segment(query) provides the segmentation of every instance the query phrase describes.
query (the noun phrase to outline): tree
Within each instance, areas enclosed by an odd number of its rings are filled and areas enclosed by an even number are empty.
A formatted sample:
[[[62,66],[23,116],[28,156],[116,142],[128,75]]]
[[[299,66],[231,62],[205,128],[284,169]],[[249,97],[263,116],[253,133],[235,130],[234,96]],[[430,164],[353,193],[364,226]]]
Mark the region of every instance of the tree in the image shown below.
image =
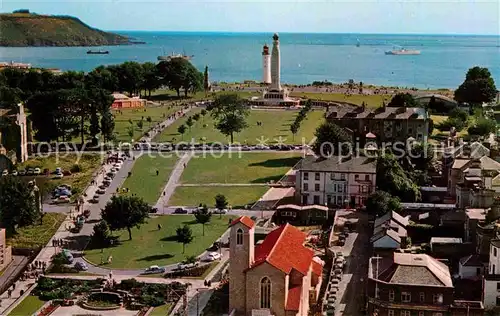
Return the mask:
[[[200,113],[197,113],[193,115],[193,117],[194,121],[198,121],[200,118]]]
[[[132,139],[134,136],[134,128],[131,126],[130,125],[127,129],[127,133],[130,138]]]
[[[208,211],[208,209],[206,205],[203,205],[202,208],[198,209],[196,213],[194,213],[195,218],[198,223],[201,224],[202,224],[203,232],[203,237],[204,235],[204,228],[206,223],[210,222],[212,213]]]
[[[176,233],[177,239],[178,242],[183,244],[183,252],[181,253],[185,253],[185,245],[191,243],[193,239],[192,232],[191,228],[187,225],[182,226],[184,227],[180,227],[176,229]]]
[[[331,122],[325,122],[317,128],[315,133],[316,139],[315,143],[313,145],[313,150],[316,154],[318,156],[325,158],[329,157],[332,155],[337,155],[341,153],[345,154],[352,150],[352,140],[345,130],[341,128],[337,125]]]
[[[410,93],[397,93],[397,94],[393,96],[393,97],[387,106],[392,107],[418,107],[420,106],[414,98]]]
[[[180,97],[180,90],[184,88],[185,96],[190,91],[199,91],[203,86],[203,75],[187,60],[180,58],[174,58],[168,61],[162,61],[156,66],[158,75],[162,84],[169,86],[172,89],[176,91],[178,97]]]
[[[185,91],[185,95],[187,98],[188,92],[194,93],[203,89],[203,74],[196,69],[192,64],[188,64],[191,66],[188,66],[186,76],[183,83],[184,93]]]
[[[158,78],[158,74],[157,69],[155,64],[150,62],[146,62],[142,64],[142,69],[143,79],[142,83],[141,88],[147,91],[148,92],[148,96],[151,96],[151,92],[154,90],[158,89],[160,87],[161,83],[160,79]]]
[[[110,71],[110,69],[104,66],[99,66],[85,75],[85,86],[89,89],[94,89],[98,88],[107,90],[108,92],[112,92],[117,90],[118,86],[118,79],[115,72]]]
[[[129,240],[132,240],[131,228],[140,228],[140,225],[144,223],[152,208],[141,198],[134,196],[113,196],[102,211],[101,214],[102,218],[108,225],[111,230],[127,229],[129,236]]]
[[[191,132],[191,128],[194,124],[193,118],[190,115],[186,121],[186,125],[190,128],[189,129]]]
[[[293,141],[295,137],[295,136],[297,133],[299,129],[300,125],[301,124],[296,121],[292,124],[291,123],[290,130],[293,136]]]
[[[183,140],[183,136],[187,129],[185,125],[183,124],[182,124],[178,127],[177,131],[180,135],[181,133],[181,137]]]
[[[148,116],[146,119],[146,120],[149,124],[151,127],[152,120],[151,116]]]
[[[496,98],[497,90],[493,79],[489,70],[487,68],[477,67],[470,68],[467,73],[464,81],[454,93],[455,99],[459,102],[465,102],[472,105],[478,106],[482,104],[492,102]]]
[[[95,225],[94,225],[93,229],[92,240],[95,245],[102,246],[107,246],[110,240],[110,233],[109,228],[105,221],[101,220],[100,222]]]
[[[113,137],[113,132],[115,127],[115,123],[114,118],[111,112],[108,110],[103,113],[101,117],[101,132],[105,142],[111,140]],[[132,130],[132,136],[130,137],[133,137],[133,132]]]
[[[375,214],[378,217],[383,215],[391,211],[400,211],[401,207],[400,201],[398,197],[393,197],[388,193],[384,191],[377,190],[372,194],[368,197],[366,205],[367,212]]]
[[[240,98],[238,94],[223,94],[217,96],[212,104],[207,109],[211,111],[211,115],[216,121],[215,127],[223,134],[230,137],[230,142],[234,143],[234,134],[241,131],[249,125],[245,122],[248,115],[248,109],[244,104],[244,100]]]
[[[115,68],[108,67],[108,69],[112,69],[116,72],[115,75],[118,81],[118,87],[128,92],[131,96],[135,94],[139,94],[139,90],[143,85],[143,69],[142,65],[136,62],[129,61],[119,65]]]
[[[386,192],[394,196],[400,197],[403,202],[417,202],[421,197],[421,193],[419,188],[412,180],[408,173],[403,168],[400,162],[393,155],[389,153],[384,155],[380,154],[377,159],[377,176],[376,181],[378,189]]]
[[[203,78],[203,86],[205,93],[206,95],[210,89],[209,76],[208,70],[208,66],[205,66],[205,68]]]
[[[136,122],[138,128],[142,131],[143,125],[143,121],[142,119]]]
[[[205,116],[206,116],[207,112],[205,109],[204,109],[202,109],[200,113],[203,118],[203,121]]]
[[[34,224],[39,219],[41,215],[37,210],[35,198],[28,184],[17,177],[9,176],[2,176],[0,179],[0,223],[7,229],[10,234],[16,234],[17,227],[22,227]]]
[[[217,194],[215,197],[215,207],[220,211],[225,210],[228,204],[227,198],[223,195],[221,194]],[[222,212],[220,212],[220,218],[222,218]]]
[[[478,118],[475,123],[471,126],[469,126],[468,131],[469,135],[475,135],[489,137],[490,133],[495,133],[497,129],[497,126],[496,121],[487,118],[481,117],[483,118]]]

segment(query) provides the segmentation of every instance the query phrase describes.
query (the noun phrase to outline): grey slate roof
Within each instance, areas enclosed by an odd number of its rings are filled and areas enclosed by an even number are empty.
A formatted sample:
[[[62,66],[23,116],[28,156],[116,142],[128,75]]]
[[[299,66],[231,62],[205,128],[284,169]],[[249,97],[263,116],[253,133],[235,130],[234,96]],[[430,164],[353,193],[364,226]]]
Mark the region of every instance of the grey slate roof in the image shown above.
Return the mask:
[[[333,172],[347,172],[372,173],[376,173],[376,162],[374,159],[363,157],[354,157],[350,159],[346,159],[342,160],[343,157],[339,156],[333,156],[327,159],[321,158],[314,156],[310,155],[303,158],[299,165],[299,170],[304,171]]]

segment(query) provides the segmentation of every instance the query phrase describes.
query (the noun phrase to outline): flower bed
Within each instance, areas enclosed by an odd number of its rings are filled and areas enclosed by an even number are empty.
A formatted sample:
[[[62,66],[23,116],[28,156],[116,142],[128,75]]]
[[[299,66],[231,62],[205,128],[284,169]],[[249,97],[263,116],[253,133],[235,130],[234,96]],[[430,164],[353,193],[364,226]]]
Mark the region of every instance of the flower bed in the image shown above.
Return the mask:
[[[89,309],[96,310],[111,310],[120,308],[122,303],[122,299],[120,295],[116,293],[110,292],[95,292],[97,293],[92,293],[87,297],[87,301],[82,303],[82,307]]]
[[[51,302],[40,310],[37,314],[37,316],[46,316],[52,314],[60,305],[57,303]]]

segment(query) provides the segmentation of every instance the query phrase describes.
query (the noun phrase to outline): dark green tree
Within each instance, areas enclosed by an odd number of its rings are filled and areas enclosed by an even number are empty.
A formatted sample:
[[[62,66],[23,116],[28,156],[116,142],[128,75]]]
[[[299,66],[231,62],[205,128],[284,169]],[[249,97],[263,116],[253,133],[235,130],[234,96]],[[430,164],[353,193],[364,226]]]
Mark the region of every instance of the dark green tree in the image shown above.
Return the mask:
[[[181,253],[185,253],[185,245],[191,243],[193,239],[192,231],[190,227],[187,225],[182,226],[184,227],[178,227],[176,230],[176,234],[177,240],[178,242],[183,244],[183,252]]]
[[[192,64],[188,64],[191,66],[188,66],[186,76],[183,83],[183,87],[186,98],[188,94],[188,92],[195,93],[202,90],[203,88],[203,74],[196,69]]]
[[[377,190],[367,198],[366,209],[370,214],[374,214],[378,217],[383,215],[391,211],[400,211],[401,207],[400,201],[398,197],[393,197],[388,193],[384,191]]]
[[[216,122],[215,125],[218,130],[223,134],[230,137],[230,142],[234,143],[234,133],[240,132],[247,127],[246,118],[248,115],[248,110],[244,103],[244,100],[236,94],[223,94],[217,96],[212,104],[208,108]]]
[[[110,232],[109,228],[107,224],[104,220],[101,220],[100,222],[93,226],[92,243],[97,246],[101,246],[101,247],[110,245],[109,244],[110,238]]]
[[[186,121],[186,125],[190,128],[189,129],[191,132],[191,128],[194,124],[193,118],[190,115]]]
[[[89,89],[102,89],[106,90],[110,92],[116,91],[118,87],[118,78],[116,77],[116,73],[104,66],[99,66],[85,75],[85,86]]]
[[[312,148],[316,155],[320,157],[326,158],[333,155],[337,155],[341,153],[346,154],[352,149],[352,139],[346,131],[334,123],[330,122],[325,122],[316,129],[315,135],[316,140]]]
[[[136,122],[138,128],[142,131],[143,127],[143,121],[142,119]]]
[[[483,103],[488,103],[493,101],[496,97],[497,91],[494,80],[491,75],[490,71],[487,68],[477,67],[470,68],[467,73],[464,82],[455,91],[455,99],[459,102],[465,102],[471,105],[479,106]]]
[[[203,121],[205,116],[206,116],[207,112],[205,109],[204,109],[202,109],[200,113],[203,118]]]
[[[187,60],[180,58],[174,58],[168,61],[162,61],[156,66],[158,75],[161,83],[176,91],[178,97],[180,97],[180,90],[184,89],[186,97],[188,91],[197,91],[203,87],[203,75]]]
[[[146,62],[142,64],[143,79],[142,84],[142,89],[143,89],[148,92],[148,96],[151,96],[151,92],[157,89],[161,86],[161,82],[158,76],[158,74],[157,69],[155,64],[150,62]]]
[[[380,190],[385,191],[393,196],[397,196],[404,202],[416,202],[420,200],[421,194],[419,187],[414,183],[401,164],[392,154],[388,153],[389,154],[380,154],[377,159],[377,175],[376,179],[377,187]]]
[[[228,204],[227,198],[222,194],[217,194],[215,197],[215,207],[220,211],[221,211],[227,208]],[[220,218],[222,218],[222,212],[220,212]]]
[[[295,122],[291,124],[290,129],[291,132],[293,136],[293,141],[295,137],[295,136],[297,133],[300,127],[300,122],[299,124],[296,120]]]
[[[7,230],[11,234],[16,234],[18,227],[22,227],[34,224],[41,216],[37,209],[35,199],[26,181],[23,181],[17,177],[11,176],[2,176],[0,179],[0,222]]]
[[[178,133],[181,134],[181,138],[183,139],[183,136],[187,129],[185,125],[183,124],[179,126],[177,130]]]
[[[420,107],[420,106],[416,101],[413,96],[409,93],[396,93],[398,94],[394,95],[390,102],[389,102],[387,106],[392,107]]]
[[[198,209],[196,213],[194,214],[196,221],[200,224],[202,224],[203,234],[204,237],[204,232],[205,224],[209,222],[210,222],[212,213],[208,211],[208,209],[206,205],[203,205],[202,208]]]
[[[113,132],[115,127],[115,123],[114,118],[111,112],[109,110],[105,112],[104,112],[101,117],[101,131],[105,142],[106,142],[113,139]]]
[[[127,229],[130,241],[132,238],[131,229],[135,227],[139,228],[141,224],[143,224],[151,211],[151,207],[141,198],[134,196],[113,196],[102,211],[101,214],[102,218],[108,225],[111,230]]]
[[[488,137],[491,133],[495,133],[497,129],[497,126],[496,121],[488,118],[482,117],[483,118],[478,118],[473,125],[469,126],[468,131],[469,135],[475,135]]]
[[[139,94],[140,89],[143,85],[143,69],[142,65],[136,62],[128,61],[114,68],[108,67],[109,70],[113,69],[118,83],[118,88],[124,91],[127,91],[130,95],[134,95]]]

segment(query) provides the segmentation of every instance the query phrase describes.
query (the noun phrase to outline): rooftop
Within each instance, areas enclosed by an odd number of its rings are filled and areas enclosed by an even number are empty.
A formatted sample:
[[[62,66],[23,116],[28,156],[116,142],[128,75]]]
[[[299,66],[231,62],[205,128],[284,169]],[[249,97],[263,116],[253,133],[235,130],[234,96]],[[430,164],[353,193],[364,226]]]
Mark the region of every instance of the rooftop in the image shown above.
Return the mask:
[[[475,255],[471,255],[461,258],[460,261],[460,265],[465,266],[467,266],[480,267],[484,265],[480,259],[479,255],[473,254]]]
[[[479,221],[485,220],[487,211],[487,209],[479,208],[469,208],[464,210],[468,218],[470,219],[481,220]]]
[[[331,107],[327,115],[327,119],[371,119],[375,120],[380,119],[387,119],[406,120],[408,119],[423,120],[427,118],[427,114],[425,109],[421,108],[390,107],[381,107],[376,109],[372,108],[367,108],[348,106],[343,105],[341,106],[337,106]]]
[[[255,226],[255,222],[247,216],[242,216],[236,219],[231,222],[230,226],[232,226],[238,223],[240,223],[248,227],[248,228],[252,228]]]
[[[394,211],[391,211],[387,213],[380,217],[376,218],[374,225],[374,227],[375,227],[379,226],[389,221],[392,221],[397,223],[402,226],[408,226],[409,222],[409,218],[401,216],[401,215]]]
[[[345,157],[337,156],[333,156],[327,159],[319,158],[315,156],[310,155],[305,157],[299,162],[298,169],[304,171],[320,171],[325,172],[330,171],[341,172],[350,173],[348,172],[363,173],[376,173],[376,162],[374,159],[363,157],[353,157],[349,159],[342,159]]]
[[[428,255],[424,254],[394,253],[393,258],[372,257],[370,260],[369,275],[370,278],[383,282],[395,284],[401,284],[421,286],[446,287],[453,287],[449,269],[445,264],[435,259]]]
[[[443,237],[432,237],[430,241],[431,244],[436,243],[443,244],[447,244],[462,243],[462,238]]]

